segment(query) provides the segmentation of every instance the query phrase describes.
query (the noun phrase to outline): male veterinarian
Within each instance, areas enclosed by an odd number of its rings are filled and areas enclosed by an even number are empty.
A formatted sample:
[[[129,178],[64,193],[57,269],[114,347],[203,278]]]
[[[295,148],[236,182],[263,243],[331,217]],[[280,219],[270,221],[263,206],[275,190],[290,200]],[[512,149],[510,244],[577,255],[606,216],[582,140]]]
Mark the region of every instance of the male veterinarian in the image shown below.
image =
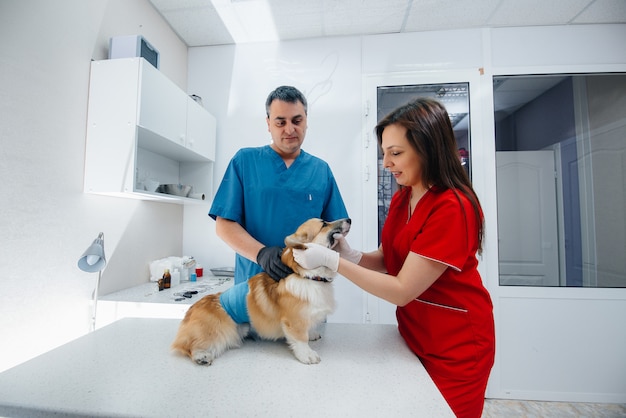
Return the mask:
[[[266,101],[267,124],[272,140],[269,145],[253,148],[244,148],[238,151],[228,165],[208,215],[215,220],[217,235],[236,251],[235,274],[235,285],[264,270],[277,282],[292,272],[280,259],[284,238],[292,233],[308,218],[320,218],[326,220],[334,220],[349,217],[332,172],[327,163],[301,149],[307,129],[307,100],[299,90],[290,86],[280,86],[270,93]]]

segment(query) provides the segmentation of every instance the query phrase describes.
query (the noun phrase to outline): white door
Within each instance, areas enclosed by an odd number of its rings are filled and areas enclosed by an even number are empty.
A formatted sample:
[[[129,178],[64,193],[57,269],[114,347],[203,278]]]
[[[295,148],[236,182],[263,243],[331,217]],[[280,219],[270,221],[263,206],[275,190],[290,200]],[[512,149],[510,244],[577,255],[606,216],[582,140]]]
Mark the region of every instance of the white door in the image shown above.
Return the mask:
[[[559,270],[554,151],[513,151],[496,153],[497,174],[498,236],[500,281],[500,285],[555,286],[559,286]]]

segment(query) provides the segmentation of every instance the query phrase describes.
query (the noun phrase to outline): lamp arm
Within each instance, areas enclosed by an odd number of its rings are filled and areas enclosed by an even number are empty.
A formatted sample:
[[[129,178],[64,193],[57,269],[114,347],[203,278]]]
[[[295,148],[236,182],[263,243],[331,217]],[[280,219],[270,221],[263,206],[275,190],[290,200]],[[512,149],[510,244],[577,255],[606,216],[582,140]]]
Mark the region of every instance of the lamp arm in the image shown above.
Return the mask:
[[[91,331],[94,331],[96,327],[96,319],[97,311],[98,295],[99,285],[101,277],[101,271],[102,270],[98,271],[98,276],[95,287],[94,291],[93,300],[93,311],[92,316]]]

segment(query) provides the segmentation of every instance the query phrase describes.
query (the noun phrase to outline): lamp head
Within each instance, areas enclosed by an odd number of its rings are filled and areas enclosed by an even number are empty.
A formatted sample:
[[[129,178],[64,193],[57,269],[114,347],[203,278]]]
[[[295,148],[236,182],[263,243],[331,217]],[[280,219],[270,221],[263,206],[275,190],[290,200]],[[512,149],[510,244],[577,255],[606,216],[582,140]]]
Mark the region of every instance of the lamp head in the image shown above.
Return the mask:
[[[103,233],[101,232],[91,245],[87,249],[78,260],[78,266],[82,271],[89,272],[98,272],[104,269],[106,265],[106,260],[104,250],[104,246]]]

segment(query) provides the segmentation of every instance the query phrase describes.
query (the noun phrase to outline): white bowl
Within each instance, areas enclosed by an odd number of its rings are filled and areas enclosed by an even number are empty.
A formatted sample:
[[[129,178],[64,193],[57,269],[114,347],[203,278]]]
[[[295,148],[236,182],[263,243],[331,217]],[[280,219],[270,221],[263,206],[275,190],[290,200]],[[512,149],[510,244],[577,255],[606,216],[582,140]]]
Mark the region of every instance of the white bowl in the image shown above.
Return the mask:
[[[193,186],[177,184],[161,184],[157,190],[158,192],[177,196],[184,197],[188,196]]]

